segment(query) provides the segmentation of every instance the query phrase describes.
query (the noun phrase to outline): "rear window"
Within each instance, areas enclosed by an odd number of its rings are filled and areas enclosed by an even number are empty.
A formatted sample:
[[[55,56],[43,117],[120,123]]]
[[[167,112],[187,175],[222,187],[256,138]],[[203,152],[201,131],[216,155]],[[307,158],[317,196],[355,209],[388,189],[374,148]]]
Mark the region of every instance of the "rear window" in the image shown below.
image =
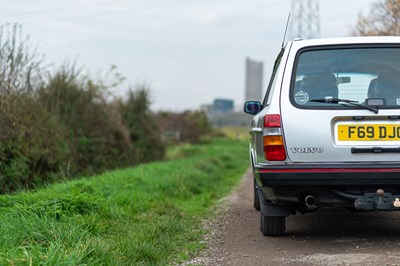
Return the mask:
[[[357,48],[352,47],[348,48],[336,48],[312,50],[304,50],[299,53],[296,60],[294,75],[292,79],[291,93],[290,95],[292,103],[299,108],[350,108],[355,107],[347,102],[351,101],[357,104],[368,105],[373,105],[379,108],[400,108],[400,47],[389,47]],[[348,103],[338,101],[336,100],[344,100]]]

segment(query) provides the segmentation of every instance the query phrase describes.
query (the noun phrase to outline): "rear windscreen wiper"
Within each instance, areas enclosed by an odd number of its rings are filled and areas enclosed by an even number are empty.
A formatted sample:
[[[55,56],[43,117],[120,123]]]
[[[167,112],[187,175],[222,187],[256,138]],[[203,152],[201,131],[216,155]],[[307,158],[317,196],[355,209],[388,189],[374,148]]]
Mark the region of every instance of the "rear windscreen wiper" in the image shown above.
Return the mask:
[[[314,99],[310,100],[312,102],[316,102],[332,104],[337,104],[345,106],[349,106],[347,104],[354,106],[356,106],[363,109],[369,110],[375,113],[376,114],[378,114],[379,110],[380,109],[363,105],[359,103],[358,102],[358,101],[343,99],[334,98],[330,97],[326,97],[322,99]],[[346,104],[342,104],[345,103],[347,103]]]

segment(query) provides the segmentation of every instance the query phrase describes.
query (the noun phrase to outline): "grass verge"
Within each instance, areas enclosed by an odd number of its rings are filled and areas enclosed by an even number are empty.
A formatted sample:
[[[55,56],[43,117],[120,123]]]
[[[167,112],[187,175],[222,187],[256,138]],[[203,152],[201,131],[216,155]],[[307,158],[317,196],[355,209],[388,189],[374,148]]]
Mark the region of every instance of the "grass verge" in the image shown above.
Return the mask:
[[[33,192],[22,192],[17,195],[0,195],[0,265],[135,265],[173,264],[192,258],[203,248],[201,240],[204,233],[201,229],[201,220],[212,214],[212,208],[220,198],[227,195],[236,185],[248,166],[246,146],[244,142],[225,139],[211,140],[204,145],[179,147],[169,154],[175,159],[164,162],[158,162],[127,169],[109,172],[99,176],[58,184]]]

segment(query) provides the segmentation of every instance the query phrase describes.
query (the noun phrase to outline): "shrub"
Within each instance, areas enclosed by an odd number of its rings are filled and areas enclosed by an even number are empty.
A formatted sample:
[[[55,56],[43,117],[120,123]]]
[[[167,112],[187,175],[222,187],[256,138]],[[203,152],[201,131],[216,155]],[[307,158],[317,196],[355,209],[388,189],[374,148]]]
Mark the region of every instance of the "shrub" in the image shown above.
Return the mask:
[[[34,98],[27,96],[10,94],[0,96],[0,191],[7,191],[14,190],[18,188],[31,186],[35,183],[42,183],[49,180],[54,174],[59,172],[62,168],[66,169],[68,164],[68,158],[70,154],[70,150],[64,141],[65,137],[64,130],[40,104]]]
[[[28,37],[23,37],[21,25],[16,24],[6,24],[0,26],[0,191],[7,191],[29,186],[38,181],[40,176],[40,182],[48,181],[50,177],[67,163],[66,159],[69,153],[68,148],[63,141],[64,137],[64,131],[44,108],[34,99],[34,92],[42,82],[40,74],[44,72],[40,58],[31,47]]]
[[[56,116],[56,118],[67,130],[67,141],[72,151],[71,158],[73,162],[72,169],[74,174],[83,172],[88,173],[98,172],[107,169],[131,165],[136,161],[134,155],[131,151],[127,128],[123,124],[117,106],[109,104],[103,99],[101,89],[103,88],[101,84],[96,84],[92,81],[79,75],[73,68],[69,69],[63,68],[49,78],[49,83],[39,91],[39,99],[50,113]]]
[[[128,127],[130,140],[132,142],[132,146],[139,162],[146,162],[163,159],[165,154],[165,146],[161,138],[159,127],[155,120],[154,116],[150,111],[150,103],[149,88],[144,85],[136,87],[136,90],[129,90],[128,96],[126,101],[120,101],[120,108],[124,124]]]

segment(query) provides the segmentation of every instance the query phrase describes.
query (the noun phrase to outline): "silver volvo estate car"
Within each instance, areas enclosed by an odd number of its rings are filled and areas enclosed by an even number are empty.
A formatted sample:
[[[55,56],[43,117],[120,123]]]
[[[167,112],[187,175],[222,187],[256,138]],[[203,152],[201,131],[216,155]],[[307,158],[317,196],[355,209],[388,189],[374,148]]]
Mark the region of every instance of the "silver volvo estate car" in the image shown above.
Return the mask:
[[[361,211],[383,210],[387,211],[400,210],[400,37],[350,37],[333,39],[297,40],[287,43],[281,50],[275,62],[271,79],[262,102],[257,99],[245,103],[243,111],[253,115],[251,126],[250,158],[254,177],[254,206],[261,214],[261,231],[264,235],[275,236],[285,234],[285,218],[291,214],[311,212],[321,207],[343,207]]]

